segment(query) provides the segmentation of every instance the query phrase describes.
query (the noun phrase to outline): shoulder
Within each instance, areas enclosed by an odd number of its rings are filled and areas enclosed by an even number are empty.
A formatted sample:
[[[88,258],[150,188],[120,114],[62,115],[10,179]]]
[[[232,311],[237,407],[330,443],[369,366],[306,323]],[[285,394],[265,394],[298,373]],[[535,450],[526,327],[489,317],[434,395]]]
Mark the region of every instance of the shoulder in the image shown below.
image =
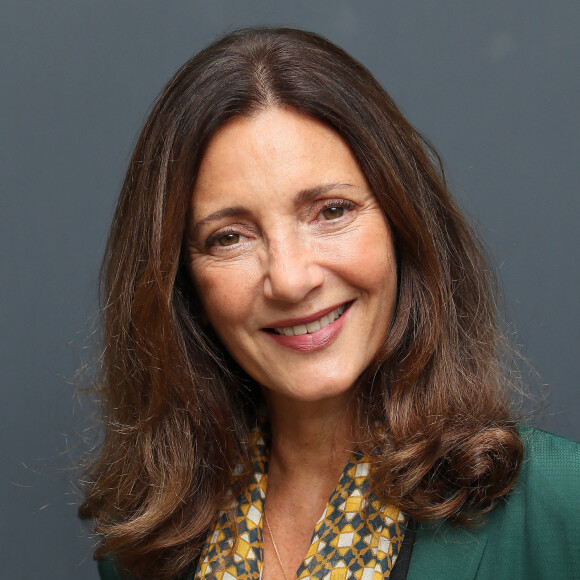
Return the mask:
[[[419,578],[428,571],[431,578],[483,579],[554,578],[580,578],[580,537],[577,533],[580,520],[580,444],[528,426],[520,426],[520,433],[525,449],[525,456],[516,486],[506,499],[487,515],[482,525],[472,530],[458,529],[441,521],[419,526],[408,579]]]
[[[497,517],[515,523],[519,521],[536,526],[537,531],[541,526],[544,543],[557,542],[561,538],[563,531],[580,523],[580,443],[527,426],[521,426],[520,433],[525,449],[525,455],[518,482],[507,500],[504,510],[498,510]]]
[[[134,577],[127,573],[123,573],[112,554],[108,554],[97,561],[99,576],[100,580],[136,580]],[[192,579],[197,565],[197,561],[196,561],[183,571],[176,580],[187,580]]]
[[[580,444],[576,442],[527,426],[520,426],[520,433],[525,449],[525,456],[517,484],[504,503],[492,511],[486,524],[488,541],[481,566],[490,573],[499,562],[507,569],[519,571],[519,576],[513,573],[513,577],[556,578],[580,578],[580,537],[577,532],[580,524]]]
[[[109,556],[97,561],[98,567],[99,576],[101,580],[129,580],[127,576],[123,575],[117,564],[112,556]]]
[[[520,426],[520,433],[525,449],[525,455],[517,483],[503,505],[492,511],[489,522],[491,526],[514,527],[525,523],[527,537],[537,535],[537,540],[541,540],[545,550],[553,543],[564,541],[563,532],[569,527],[577,527],[580,522],[580,443],[527,426]],[[510,534],[515,535],[522,534],[514,529]]]
[[[521,487],[527,485],[532,487],[526,490],[532,492],[537,484],[546,484],[549,491],[571,490],[574,485],[576,490],[580,477],[580,443],[537,429],[527,426],[521,426],[519,430],[525,449],[525,456],[518,484]]]

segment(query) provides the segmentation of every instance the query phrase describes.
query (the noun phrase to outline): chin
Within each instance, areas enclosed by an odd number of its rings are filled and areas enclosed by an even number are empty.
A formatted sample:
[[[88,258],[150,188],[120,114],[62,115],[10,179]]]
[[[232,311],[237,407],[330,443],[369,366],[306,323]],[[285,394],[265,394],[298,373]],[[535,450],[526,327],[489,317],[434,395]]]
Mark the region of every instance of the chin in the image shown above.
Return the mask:
[[[326,380],[324,384],[320,385],[320,376],[317,380],[311,379],[306,379],[298,384],[288,385],[273,385],[264,389],[267,391],[267,397],[276,398],[280,397],[305,403],[315,403],[344,398],[346,403],[352,392],[356,379],[337,379],[333,381]],[[309,389],[307,385],[315,387]]]

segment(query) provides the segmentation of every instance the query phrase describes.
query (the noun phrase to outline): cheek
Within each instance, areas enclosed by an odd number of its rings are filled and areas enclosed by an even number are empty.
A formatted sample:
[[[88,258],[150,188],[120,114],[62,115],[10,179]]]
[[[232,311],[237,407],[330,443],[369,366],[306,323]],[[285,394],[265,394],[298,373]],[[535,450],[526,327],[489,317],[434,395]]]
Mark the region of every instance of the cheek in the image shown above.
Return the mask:
[[[350,241],[343,257],[343,263],[348,265],[349,276],[352,283],[362,288],[379,293],[382,299],[389,298],[396,291],[397,273],[394,247],[390,233],[382,218],[379,222],[360,229]]]
[[[192,268],[194,273],[193,280],[205,312],[211,325],[218,334],[223,336],[226,330],[233,332],[237,329],[234,324],[247,319],[254,295],[250,272],[250,268],[223,267],[223,264],[215,267]]]

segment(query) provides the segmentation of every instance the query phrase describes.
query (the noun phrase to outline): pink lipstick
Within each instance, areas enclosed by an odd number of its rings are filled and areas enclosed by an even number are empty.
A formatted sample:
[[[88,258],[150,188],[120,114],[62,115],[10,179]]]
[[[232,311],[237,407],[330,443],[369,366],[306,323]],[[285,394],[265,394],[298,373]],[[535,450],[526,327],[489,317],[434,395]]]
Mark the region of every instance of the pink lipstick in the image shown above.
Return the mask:
[[[353,301],[322,310],[312,315],[305,317],[281,320],[274,322],[270,328],[264,329],[272,339],[289,349],[308,352],[324,348],[334,341],[344,326],[349,309]]]

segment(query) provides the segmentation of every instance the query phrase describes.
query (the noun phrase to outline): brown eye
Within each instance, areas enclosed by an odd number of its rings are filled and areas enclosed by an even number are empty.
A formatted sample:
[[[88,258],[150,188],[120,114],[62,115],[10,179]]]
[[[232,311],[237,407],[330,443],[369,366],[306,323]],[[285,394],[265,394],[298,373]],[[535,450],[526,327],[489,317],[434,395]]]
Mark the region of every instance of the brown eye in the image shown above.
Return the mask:
[[[341,218],[344,213],[344,208],[337,206],[332,206],[323,210],[322,213],[323,217],[327,220],[331,220]]]
[[[232,234],[227,234],[220,237],[217,241],[220,246],[230,246],[240,242],[240,235],[231,233]]]

